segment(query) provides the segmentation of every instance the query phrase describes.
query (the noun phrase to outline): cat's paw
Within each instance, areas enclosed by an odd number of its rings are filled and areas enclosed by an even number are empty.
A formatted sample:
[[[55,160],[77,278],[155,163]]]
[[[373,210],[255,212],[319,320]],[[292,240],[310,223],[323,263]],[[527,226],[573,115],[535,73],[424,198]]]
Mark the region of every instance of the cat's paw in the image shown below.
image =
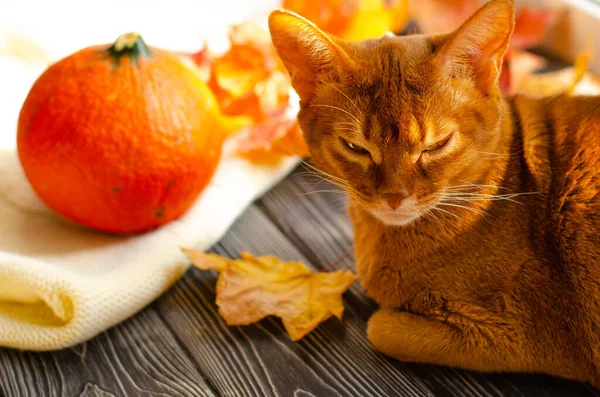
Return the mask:
[[[406,335],[401,335],[403,328],[409,326],[409,320],[411,314],[390,309],[380,309],[369,319],[367,329],[367,335],[368,339],[375,349],[384,354],[398,360],[408,362],[414,360],[414,356],[410,354],[410,349],[403,349],[403,340]]]

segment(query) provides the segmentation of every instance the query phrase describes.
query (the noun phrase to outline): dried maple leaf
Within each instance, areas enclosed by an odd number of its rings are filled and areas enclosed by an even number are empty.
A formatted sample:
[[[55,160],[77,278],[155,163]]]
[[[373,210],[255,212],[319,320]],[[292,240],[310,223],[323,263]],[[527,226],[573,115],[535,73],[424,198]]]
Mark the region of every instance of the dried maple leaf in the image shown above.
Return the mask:
[[[405,26],[408,20],[408,8],[409,0],[322,0],[318,1],[296,0],[283,0],[282,7],[299,14],[310,20],[323,30],[329,33],[348,40],[361,40],[378,37],[389,31],[399,31]]]
[[[301,130],[295,118],[291,118],[286,116],[279,117],[270,119],[262,123],[255,125],[240,133],[237,143],[238,150],[238,154],[257,164],[269,165],[276,164],[285,156],[293,156],[308,157],[308,150]]]
[[[280,317],[287,332],[293,341],[297,341],[313,330],[322,322],[333,316],[341,320],[344,308],[341,296],[354,282],[357,278],[352,272],[346,270],[333,272],[312,273],[308,267],[300,262],[285,262],[274,256],[255,257],[245,252],[241,252],[241,259],[233,260],[216,255],[188,249],[182,249],[193,265],[203,270],[215,270],[220,273],[216,289],[216,301],[220,314],[228,325],[248,325],[271,315]]]
[[[213,61],[209,85],[217,97],[224,115],[244,115],[252,117],[256,122],[260,122],[268,118],[282,114],[287,109],[291,84],[285,69],[272,45],[268,32],[252,22],[245,22],[239,25],[232,26],[229,39],[232,44],[227,52]]]
[[[206,81],[214,94],[224,115],[231,117],[244,117],[239,125],[244,127],[238,132],[239,148],[238,153],[252,162],[263,164],[275,164],[285,156],[294,155],[305,156],[307,152],[306,146],[299,128],[292,128],[292,120],[282,117],[289,107],[291,83],[287,72],[273,47],[269,33],[254,22],[245,22],[231,27],[229,36],[230,48],[223,55],[215,57],[206,46],[196,53],[186,56],[197,65],[203,77],[207,73]],[[249,119],[251,123],[245,122]]]

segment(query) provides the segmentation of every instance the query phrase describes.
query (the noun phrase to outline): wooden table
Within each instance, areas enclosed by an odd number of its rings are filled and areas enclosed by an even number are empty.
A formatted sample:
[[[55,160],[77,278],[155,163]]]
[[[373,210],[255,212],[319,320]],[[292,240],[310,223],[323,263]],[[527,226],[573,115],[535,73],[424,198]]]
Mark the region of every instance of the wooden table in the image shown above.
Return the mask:
[[[73,348],[51,353],[37,353],[0,349],[0,396],[85,396],[90,397],[127,396],[269,396],[302,397],[371,396],[600,396],[600,392],[588,386],[543,376],[493,374],[485,375],[442,367],[399,363],[376,353],[365,338],[366,322],[376,306],[365,297],[357,282],[345,295],[346,311],[342,322],[332,318],[298,343],[292,343],[283,331],[280,321],[270,318],[254,326],[228,328],[218,315],[215,303],[215,274],[192,269],[159,299],[137,315],[88,342]],[[352,229],[345,213],[343,196],[332,192],[305,194],[318,190],[330,190],[331,186],[306,175],[299,169],[246,211],[213,251],[235,258],[241,249],[257,254],[275,254],[289,260],[302,260],[318,269],[346,267],[353,269],[354,265],[350,252]]]

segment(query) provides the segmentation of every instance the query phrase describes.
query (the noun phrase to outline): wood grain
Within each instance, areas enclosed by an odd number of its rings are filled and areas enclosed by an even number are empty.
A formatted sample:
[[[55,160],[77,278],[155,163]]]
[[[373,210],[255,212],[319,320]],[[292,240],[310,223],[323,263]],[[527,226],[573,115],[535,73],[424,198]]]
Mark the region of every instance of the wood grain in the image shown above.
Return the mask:
[[[55,352],[36,353],[5,349],[0,349],[0,396],[53,396],[67,397],[82,396],[87,397],[98,396],[216,396],[194,364],[189,360],[159,316],[151,309],[147,309],[127,321],[89,341],[76,347]]]
[[[218,315],[214,295],[215,276],[211,273],[193,270],[164,299],[157,303],[158,309],[204,372],[221,381],[212,383],[221,395],[234,396],[288,396],[293,391],[312,394],[316,396],[385,396],[400,395],[423,396],[432,394],[424,384],[409,371],[385,359],[374,351],[366,340],[364,329],[365,323],[352,308],[347,308],[342,322],[332,319],[323,324],[298,343],[292,343],[284,332],[280,322],[271,318],[262,321],[257,326],[237,327],[227,327]],[[215,249],[217,253],[231,257],[238,257],[239,250],[247,250],[257,255],[274,254],[288,260],[301,260],[310,263],[257,208],[250,208]],[[194,310],[185,310],[191,306]]]

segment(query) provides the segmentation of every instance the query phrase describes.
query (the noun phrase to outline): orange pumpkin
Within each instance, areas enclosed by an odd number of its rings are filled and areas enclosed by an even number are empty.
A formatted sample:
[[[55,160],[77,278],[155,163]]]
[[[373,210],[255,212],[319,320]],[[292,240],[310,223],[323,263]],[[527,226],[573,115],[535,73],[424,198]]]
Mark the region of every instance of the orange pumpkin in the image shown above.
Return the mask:
[[[177,218],[187,211],[210,181],[219,161],[223,143],[228,133],[246,125],[246,120],[224,117],[213,94],[194,69],[170,52],[147,46],[139,34],[129,33],[121,36],[111,45],[89,47],[64,58],[47,69],[33,85],[22,107],[18,124],[18,152],[25,173],[37,195],[51,208],[73,222],[102,231],[123,234],[150,230]]]

